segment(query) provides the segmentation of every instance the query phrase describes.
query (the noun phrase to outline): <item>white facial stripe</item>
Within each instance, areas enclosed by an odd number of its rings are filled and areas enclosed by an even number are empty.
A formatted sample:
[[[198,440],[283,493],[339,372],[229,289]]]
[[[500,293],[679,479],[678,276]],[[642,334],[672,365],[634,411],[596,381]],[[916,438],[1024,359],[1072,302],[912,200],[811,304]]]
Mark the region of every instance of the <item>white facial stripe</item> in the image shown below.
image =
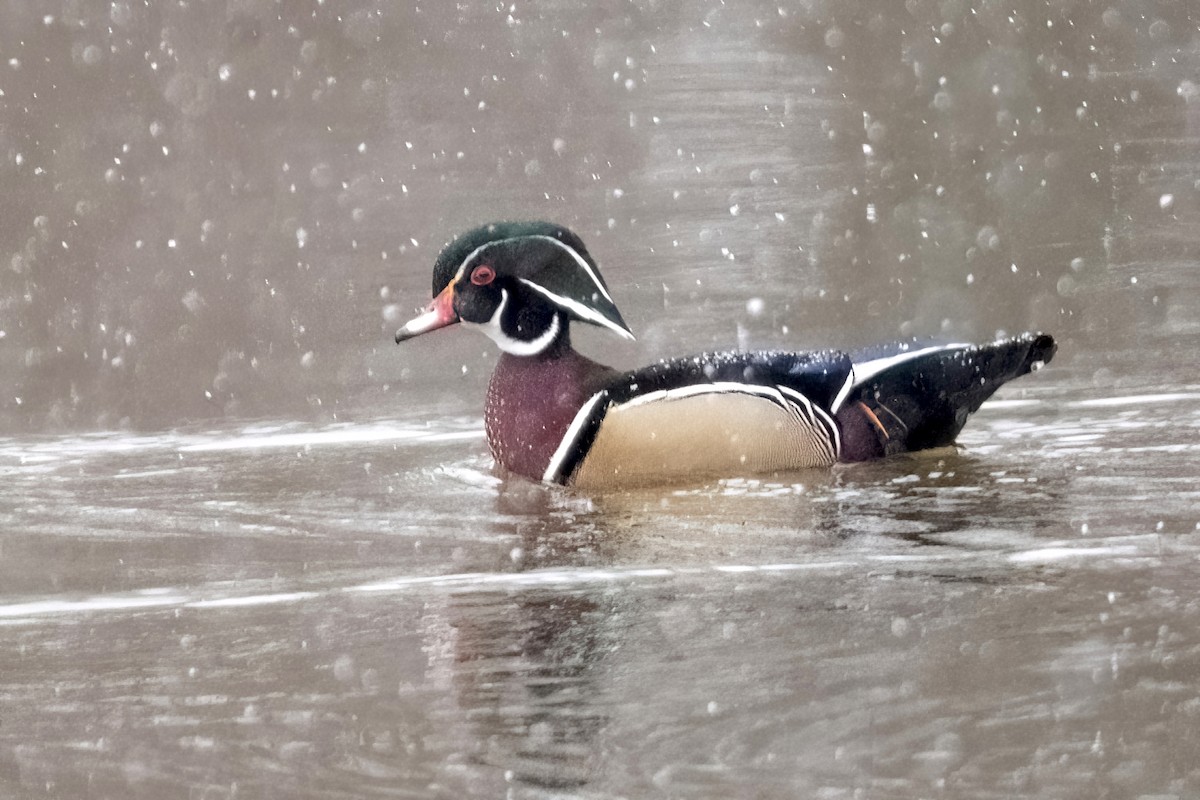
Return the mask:
[[[855,381],[854,386],[859,386],[888,368],[926,354],[968,347],[972,345],[955,343],[957,344],[938,345],[901,353],[891,356],[870,360],[854,365]]]
[[[558,314],[553,315],[550,325],[546,331],[533,340],[528,341],[516,339],[505,333],[501,325],[501,318],[508,301],[508,292],[502,289],[501,293],[502,297],[501,302],[487,323],[472,323],[463,321],[465,325],[479,329],[496,343],[503,352],[519,356],[530,356],[539,354],[549,346],[559,334],[561,325]]]
[[[571,246],[552,236],[536,234],[529,234],[490,241],[474,249],[462,262],[454,277],[454,282],[460,280],[463,276],[467,267],[481,251],[492,246],[524,238],[543,239],[567,251],[579,267],[583,269],[595,286],[598,292],[611,303],[615,304],[612,298],[592,267],[582,255]]]
[[[548,299],[559,307],[573,312],[583,319],[609,329],[628,339],[634,339],[633,334],[627,330],[596,311],[574,300],[556,294],[536,283],[524,278],[518,278],[520,282]]]
[[[468,265],[481,251],[494,244],[499,243],[496,241],[490,241],[476,248],[462,261],[451,282],[456,283],[462,278]],[[504,242],[509,240],[500,240]]]
[[[611,303],[615,304],[605,287],[586,259],[580,254],[574,248],[558,239],[551,236],[541,235],[535,235],[528,238],[537,238],[546,240],[559,247],[567,251],[572,257],[580,268],[582,268],[595,285],[599,293]]]
[[[563,462],[574,447],[584,424],[590,417],[593,409],[605,392],[601,391],[596,393],[580,408],[552,457],[543,476],[544,482],[557,482],[566,477],[558,474]]]

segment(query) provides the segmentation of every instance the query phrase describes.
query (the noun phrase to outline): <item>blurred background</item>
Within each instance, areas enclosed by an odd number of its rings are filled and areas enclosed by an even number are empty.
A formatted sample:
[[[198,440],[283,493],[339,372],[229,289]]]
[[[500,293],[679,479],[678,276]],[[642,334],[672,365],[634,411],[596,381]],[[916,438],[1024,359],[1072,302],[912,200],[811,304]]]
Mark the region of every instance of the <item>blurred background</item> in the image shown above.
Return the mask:
[[[628,346],[581,335],[582,346],[624,367],[710,347],[843,347],[914,334],[979,339],[1027,328],[1050,330],[1064,340],[1058,364],[1100,384],[1139,384],[1194,370],[1200,337],[1198,255],[1200,31],[1187,0],[961,0],[746,2],[687,0],[516,3],[203,1],[86,3],[7,1],[0,10],[0,424],[8,431],[155,429],[224,417],[327,420],[386,414],[425,403],[446,413],[477,414],[493,353],[485,339],[445,333],[398,349],[389,341],[394,328],[428,300],[432,259],[450,236],[494,219],[546,218],[570,225],[588,242],[640,342]]]

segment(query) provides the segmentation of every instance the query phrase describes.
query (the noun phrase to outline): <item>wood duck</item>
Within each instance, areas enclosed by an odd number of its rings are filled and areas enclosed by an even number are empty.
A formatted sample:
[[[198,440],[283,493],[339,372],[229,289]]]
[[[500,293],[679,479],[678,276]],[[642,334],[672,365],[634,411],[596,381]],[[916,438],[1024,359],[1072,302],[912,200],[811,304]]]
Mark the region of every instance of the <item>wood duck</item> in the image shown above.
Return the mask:
[[[496,461],[507,470],[537,480],[588,488],[632,486],[790,470],[865,460],[951,444],[969,417],[1001,384],[1045,365],[1057,349],[1051,335],[1027,334],[982,345],[895,343],[857,352],[715,352],[661,362],[625,373],[580,356],[571,346],[568,327],[574,321],[592,324],[626,339],[634,338],[581,239],[564,227],[544,222],[486,224],[462,235],[443,248],[433,268],[433,302],[396,332],[397,343],[458,322],[478,329],[494,340],[502,351],[487,392],[485,423],[487,438]]]

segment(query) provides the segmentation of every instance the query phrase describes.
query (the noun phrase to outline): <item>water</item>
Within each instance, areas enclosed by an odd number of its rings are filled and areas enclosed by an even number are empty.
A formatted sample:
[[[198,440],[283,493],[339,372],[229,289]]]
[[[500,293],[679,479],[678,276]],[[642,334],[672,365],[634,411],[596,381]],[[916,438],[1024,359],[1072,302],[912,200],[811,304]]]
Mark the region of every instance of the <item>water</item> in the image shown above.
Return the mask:
[[[1197,227],[1198,22],[1186,4],[1134,1],[1074,7],[1036,3],[726,4],[691,1],[610,6],[342,5],[7,6],[0,20],[0,431],[0,797],[566,797],[1188,797],[1200,795],[1200,578],[1200,316]],[[1050,367],[1005,389],[968,424],[957,448],[876,463],[608,495],[586,495],[495,475],[482,436],[482,394],[496,353],[484,338],[449,330],[394,348],[389,334],[428,294],[429,269],[441,240],[483,219],[549,217],[576,227],[598,259],[637,343],[580,330],[580,349],[622,367],[715,347],[849,347],[907,334],[989,339],[999,330],[1046,329],[1060,338]]]
[[[1200,712],[1200,604],[1196,603],[1200,531],[1195,472],[1200,443],[1179,440],[1180,425],[1196,428],[1198,392],[1075,400],[1058,386],[1035,388],[981,410],[959,449],[825,471],[592,498],[492,476],[476,421],[402,419],[324,428],[288,426],[136,437],[123,435],[5,441],[0,450],[5,475],[0,674],[0,784],[10,796],[497,796],[853,796],[1128,796],[1200,792],[1195,718]]]

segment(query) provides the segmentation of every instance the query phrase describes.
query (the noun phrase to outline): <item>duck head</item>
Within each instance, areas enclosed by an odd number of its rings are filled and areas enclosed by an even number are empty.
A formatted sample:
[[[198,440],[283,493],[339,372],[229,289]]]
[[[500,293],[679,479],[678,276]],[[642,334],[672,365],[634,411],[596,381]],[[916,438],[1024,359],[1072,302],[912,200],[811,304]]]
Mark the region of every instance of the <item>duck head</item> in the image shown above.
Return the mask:
[[[423,312],[396,332],[396,343],[458,322],[478,328],[494,340],[504,352],[524,356],[537,355],[565,337],[570,319],[595,325],[630,339],[634,337],[618,311],[596,265],[579,238],[567,228],[547,222],[489,223],[457,237],[442,250],[434,265],[432,288],[433,299]]]

